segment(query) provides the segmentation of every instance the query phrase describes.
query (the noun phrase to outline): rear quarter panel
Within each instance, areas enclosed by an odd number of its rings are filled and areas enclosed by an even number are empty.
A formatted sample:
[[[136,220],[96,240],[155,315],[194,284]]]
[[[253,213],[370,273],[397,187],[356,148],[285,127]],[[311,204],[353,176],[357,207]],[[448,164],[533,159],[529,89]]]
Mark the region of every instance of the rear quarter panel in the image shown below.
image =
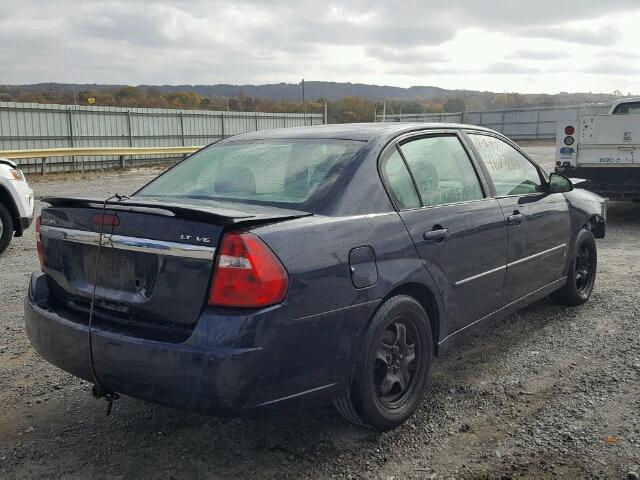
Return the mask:
[[[348,375],[350,361],[362,332],[383,300],[397,287],[409,283],[420,283],[436,293],[437,289],[418,255],[404,224],[396,212],[391,213],[340,217],[313,216],[253,229],[278,256],[289,273],[290,281],[289,293],[276,321],[270,325],[258,325],[261,338],[279,338],[283,345],[307,345],[303,355],[290,357],[292,368],[298,358],[305,358],[304,365],[298,365],[299,369],[316,367],[322,370],[334,370],[338,377]],[[351,279],[349,256],[352,249],[367,245],[374,249],[377,269],[377,281],[370,287],[356,288]]]
[[[287,302],[287,315],[292,318],[298,318],[343,308],[384,298],[392,289],[406,281],[421,279],[424,268],[404,224],[396,212],[335,218],[318,216],[304,218],[252,230],[263,239],[282,261],[290,276],[290,287]],[[353,285],[349,268],[349,255],[351,250],[363,246],[371,246],[375,252],[378,277],[374,285],[364,288],[357,288]]]

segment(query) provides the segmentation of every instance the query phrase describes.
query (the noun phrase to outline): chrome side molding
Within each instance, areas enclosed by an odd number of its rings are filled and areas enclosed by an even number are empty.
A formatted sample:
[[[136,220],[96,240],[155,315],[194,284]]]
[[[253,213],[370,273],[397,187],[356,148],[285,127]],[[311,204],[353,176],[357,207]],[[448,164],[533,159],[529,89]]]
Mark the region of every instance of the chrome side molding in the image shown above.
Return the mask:
[[[483,277],[506,269],[508,265],[504,265],[490,270],[459,281],[455,282],[454,286],[459,286],[472,281],[479,279]]]
[[[567,244],[563,244],[535,254],[515,261],[511,262],[507,265],[507,268],[511,266],[517,265],[528,261],[548,254],[558,250],[563,249],[563,256],[566,256],[567,250]]]
[[[119,235],[104,233],[102,237],[102,247],[167,256],[171,256],[204,260],[213,260],[215,251],[214,247],[187,244]],[[42,225],[41,230],[43,237],[76,243],[98,246],[100,242],[100,233]]]
[[[468,278],[463,279],[458,281],[454,283],[455,286],[459,286],[467,283],[481,278],[488,275],[495,273],[513,266],[518,265],[531,260],[541,257],[558,250],[563,249],[563,256],[566,256],[567,250],[567,244],[562,244],[544,251],[542,251],[524,258],[517,260],[490,270],[481,273]]]

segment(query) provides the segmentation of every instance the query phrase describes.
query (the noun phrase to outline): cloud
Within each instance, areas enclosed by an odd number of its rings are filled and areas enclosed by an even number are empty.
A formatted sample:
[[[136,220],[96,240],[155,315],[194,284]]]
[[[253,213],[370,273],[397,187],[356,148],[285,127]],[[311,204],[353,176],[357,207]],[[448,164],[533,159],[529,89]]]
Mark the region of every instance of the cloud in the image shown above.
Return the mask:
[[[402,64],[438,63],[448,60],[443,51],[439,50],[428,50],[421,48],[410,48],[406,49],[385,47],[386,46],[376,47],[370,46],[365,49],[366,53],[369,57],[376,58],[388,62]]]
[[[565,59],[571,56],[567,53],[562,51],[552,50],[534,50],[520,49],[506,56],[507,59],[526,60],[548,60]]]
[[[402,2],[359,0],[317,2],[310,0],[103,0],[22,0],[18,2],[0,1],[0,62],[5,66],[0,73],[0,83],[53,81],[115,83],[252,83],[289,80],[314,73],[318,79],[363,81],[365,73],[373,75],[368,81],[379,82],[374,76],[381,72],[391,75],[463,75],[481,71],[496,74],[538,72],[535,61],[566,58],[561,47],[548,46],[515,50],[505,58],[504,50],[483,52],[488,68],[483,65],[470,67],[460,60],[450,61],[455,55],[449,48],[462,31],[475,31],[487,34],[500,33],[515,41],[525,38],[611,47],[623,36],[619,27],[601,21],[594,30],[558,25],[558,19],[598,21],[604,15],[640,9],[637,0],[586,0],[521,2],[502,0],[485,1],[480,9],[476,0],[406,0]]]
[[[634,60],[640,58],[639,54],[633,52],[616,50],[603,50],[595,54],[595,57],[602,58],[613,58],[630,60]]]
[[[633,64],[617,61],[607,60],[605,61],[600,61],[589,66],[581,70],[582,72],[594,74],[621,76],[638,75],[640,72],[640,68],[635,66]]]
[[[507,62],[497,62],[488,66],[484,72],[484,73],[501,74],[526,74],[537,73],[541,71],[539,69],[518,64]]]
[[[554,25],[555,26],[534,27],[521,30],[519,34],[529,37],[541,38],[573,43],[589,45],[606,46],[611,46],[618,42],[622,37],[622,33],[618,27],[614,25],[607,25],[594,30],[570,28],[562,26]]]

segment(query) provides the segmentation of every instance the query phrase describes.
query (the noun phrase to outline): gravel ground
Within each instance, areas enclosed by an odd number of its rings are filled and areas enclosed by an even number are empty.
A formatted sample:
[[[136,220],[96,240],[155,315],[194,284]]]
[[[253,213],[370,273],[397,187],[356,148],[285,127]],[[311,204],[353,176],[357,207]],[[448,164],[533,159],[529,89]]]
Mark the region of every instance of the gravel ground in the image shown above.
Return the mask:
[[[182,412],[125,397],[115,403],[112,417],[105,417],[105,404],[90,397],[90,385],[47,364],[31,349],[24,333],[22,306],[30,273],[38,267],[33,229],[13,244],[0,260],[0,478],[32,477],[101,478],[445,478],[633,478],[633,472],[640,472],[640,351],[638,342],[640,327],[640,206],[635,204],[611,203],[607,239],[598,241],[599,257],[598,278],[592,301],[576,309],[561,308],[545,300],[537,303],[436,361],[424,404],[410,422],[395,431],[379,435],[349,425],[330,409],[244,419],[220,419]],[[117,173],[97,173],[85,176],[69,175],[30,179],[38,197],[51,194],[106,196],[112,192],[130,193],[158,173],[157,169],[143,169]],[[554,148],[540,143],[525,146],[547,169],[552,166]]]

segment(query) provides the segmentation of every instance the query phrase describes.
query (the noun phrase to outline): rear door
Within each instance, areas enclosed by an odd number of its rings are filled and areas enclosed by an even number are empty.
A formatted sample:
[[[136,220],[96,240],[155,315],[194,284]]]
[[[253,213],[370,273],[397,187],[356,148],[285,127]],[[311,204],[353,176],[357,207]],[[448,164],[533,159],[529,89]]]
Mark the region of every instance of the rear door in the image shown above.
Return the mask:
[[[505,292],[505,303],[509,303],[525,296],[562,278],[566,272],[566,258],[570,234],[570,216],[566,200],[563,193],[549,193],[546,184],[546,180],[541,169],[516,148],[496,136],[472,133],[468,135],[471,143],[482,160],[495,191],[495,197],[502,208],[507,223],[508,249],[508,259]]]
[[[494,311],[501,302],[505,273],[507,240],[504,217],[498,202],[487,194],[485,185],[457,132],[436,133],[405,138],[383,158],[382,172],[420,256],[438,284],[448,312],[448,334],[456,331]]]

